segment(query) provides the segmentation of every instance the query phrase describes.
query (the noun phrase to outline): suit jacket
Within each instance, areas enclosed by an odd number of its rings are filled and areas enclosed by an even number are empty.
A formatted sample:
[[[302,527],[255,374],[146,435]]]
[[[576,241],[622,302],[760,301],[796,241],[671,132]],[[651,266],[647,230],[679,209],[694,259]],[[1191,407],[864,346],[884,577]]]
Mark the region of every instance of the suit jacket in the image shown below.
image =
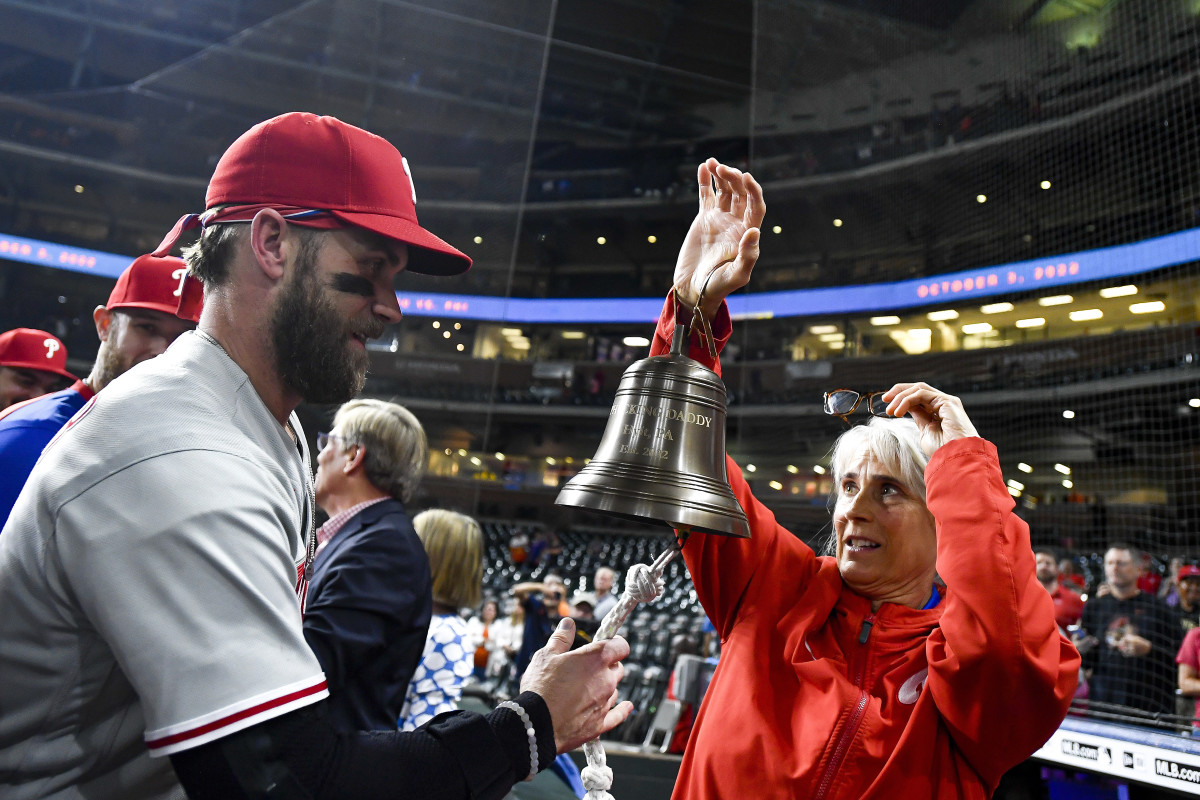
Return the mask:
[[[330,693],[330,709],[335,726],[344,731],[369,730],[395,730],[409,682],[421,658],[432,613],[432,586],[428,557],[401,503],[390,498],[370,506],[351,518],[319,554],[314,562],[303,624],[305,637],[324,669]]]

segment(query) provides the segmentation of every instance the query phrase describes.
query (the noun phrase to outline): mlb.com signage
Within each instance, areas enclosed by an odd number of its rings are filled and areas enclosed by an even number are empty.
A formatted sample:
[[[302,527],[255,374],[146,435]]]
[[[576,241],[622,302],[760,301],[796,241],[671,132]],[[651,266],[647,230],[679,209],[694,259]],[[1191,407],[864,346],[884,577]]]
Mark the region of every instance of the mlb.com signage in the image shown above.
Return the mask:
[[[1153,731],[1144,731],[1106,723],[1069,717],[1042,747],[1033,755],[1034,759],[1055,764],[1078,771],[1107,775],[1128,781],[1171,789],[1181,793],[1200,795],[1200,745],[1195,740]]]

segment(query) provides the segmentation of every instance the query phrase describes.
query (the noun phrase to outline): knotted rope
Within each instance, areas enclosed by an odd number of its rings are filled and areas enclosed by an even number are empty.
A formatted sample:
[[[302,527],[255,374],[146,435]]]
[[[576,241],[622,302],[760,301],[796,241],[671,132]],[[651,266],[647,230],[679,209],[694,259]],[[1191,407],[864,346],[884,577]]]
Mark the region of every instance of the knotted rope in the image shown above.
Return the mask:
[[[636,564],[631,567],[626,575],[625,588],[619,601],[605,616],[593,641],[600,641],[612,638],[626,621],[638,604],[651,602],[660,596],[664,588],[662,577],[665,568],[679,553],[687,534],[683,530],[675,544],[657,557],[651,565]],[[616,800],[609,792],[613,779],[613,771],[606,763],[606,754],[598,738],[584,744],[583,749],[588,763],[581,772],[582,781],[587,792],[583,800]]]

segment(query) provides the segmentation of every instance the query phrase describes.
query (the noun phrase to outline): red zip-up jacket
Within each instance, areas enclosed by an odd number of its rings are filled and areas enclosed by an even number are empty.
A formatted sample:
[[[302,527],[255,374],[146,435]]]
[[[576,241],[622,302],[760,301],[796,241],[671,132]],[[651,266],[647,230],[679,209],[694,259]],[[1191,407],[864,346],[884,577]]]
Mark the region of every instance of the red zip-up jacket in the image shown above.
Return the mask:
[[[751,539],[694,534],[683,549],[699,598],[722,639],[722,654],[685,753],[674,795],[675,800],[778,798],[878,800],[990,797],[1003,773],[1032,754],[1062,722],[1076,687],[1080,656],[1058,630],[1050,597],[1037,580],[1027,525],[1015,515],[992,444],[975,437],[948,442],[935,453],[926,470],[927,500],[938,530],[937,570],[946,585],[940,605],[924,611],[885,602],[873,615],[870,600],[846,587],[832,558],[819,556],[776,522],[771,512],[753,497],[737,465],[727,458],[730,486],[750,519]],[[666,351],[673,324],[669,302],[659,323],[653,354]],[[732,328],[724,305],[713,327],[720,346]],[[720,366],[693,343],[691,355],[717,371]]]

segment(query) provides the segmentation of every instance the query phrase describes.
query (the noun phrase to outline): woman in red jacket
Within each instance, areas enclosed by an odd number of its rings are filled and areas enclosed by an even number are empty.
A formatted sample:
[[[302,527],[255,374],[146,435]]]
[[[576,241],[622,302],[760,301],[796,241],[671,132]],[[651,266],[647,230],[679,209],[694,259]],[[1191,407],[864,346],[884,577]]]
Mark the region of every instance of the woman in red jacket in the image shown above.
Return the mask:
[[[693,800],[728,798],[875,798],[988,798],[1004,772],[1026,758],[1048,738],[1064,717],[1076,685],[1080,656],[1057,629],[1051,600],[1037,580],[1027,525],[1015,515],[993,445],[980,438],[958,399],[922,383],[896,384],[879,397],[870,424],[849,429],[834,447],[833,556],[819,556],[788,531],[752,495],[736,463],[726,460],[731,487],[750,519],[752,539],[693,534],[683,551],[701,601],[722,639],[722,659],[707,693],[681,767],[674,798]],[[701,307],[720,347],[732,331],[724,297],[747,282],[758,254],[759,225],[766,210],[754,178],[710,159],[699,168],[700,210],[679,255],[674,284],[683,308]],[[674,326],[674,302],[667,302],[660,320],[653,353],[665,352]],[[692,356],[708,350],[693,341]],[[700,358],[719,372],[718,360]]]

